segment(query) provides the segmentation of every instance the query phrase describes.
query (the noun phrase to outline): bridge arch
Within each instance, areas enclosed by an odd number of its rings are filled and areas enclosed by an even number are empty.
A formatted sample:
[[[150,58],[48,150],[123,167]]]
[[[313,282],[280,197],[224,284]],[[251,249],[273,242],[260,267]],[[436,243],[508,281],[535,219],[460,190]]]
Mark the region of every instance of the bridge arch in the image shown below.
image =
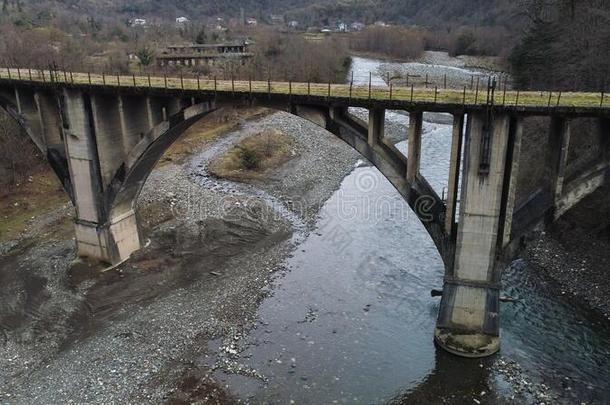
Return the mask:
[[[294,116],[311,122],[342,140],[374,165],[402,196],[418,216],[431,236],[444,260],[450,257],[451,247],[443,230],[444,205],[441,200],[422,176],[418,176],[413,187],[407,180],[407,158],[393,145],[388,142],[373,147],[368,142],[368,129],[366,123],[349,114],[346,109],[314,105],[299,105],[283,106],[275,103],[261,102],[257,106],[290,113]],[[211,101],[204,101],[197,104],[187,106],[156,126],[136,144],[114,176],[109,189],[107,204],[111,218],[117,218],[135,211],[137,200],[148,177],[157,162],[172,144],[194,124],[212,111],[224,106],[235,106],[232,102],[218,103]],[[371,112],[372,120],[384,119],[376,116],[380,112]],[[380,128],[370,128],[374,131],[384,131]],[[376,136],[381,138],[382,134],[378,132]]]
[[[75,228],[79,254],[117,263],[141,247],[135,210],[135,201],[148,174],[165,149],[199,118],[215,108],[227,104],[249,103],[286,111],[314,122],[345,141],[380,170],[414,210],[432,237],[445,263],[446,273],[435,338],[444,349],[461,355],[479,358],[499,350],[499,295],[502,260],[516,234],[515,228],[525,232],[531,221],[551,213],[558,215],[577,199],[592,191],[600,182],[610,180],[606,166],[585,173],[583,187],[565,183],[565,168],[570,135],[569,118],[576,116],[595,116],[607,123],[610,112],[602,107],[579,108],[481,104],[468,104],[464,94],[459,102],[437,102],[425,101],[408,101],[405,89],[399,99],[372,96],[369,89],[368,99],[349,93],[331,96],[331,85],[313,86],[313,94],[293,93],[291,83],[282,85],[288,92],[273,91],[269,82],[264,93],[247,84],[224,84],[224,89],[210,86],[203,90],[180,79],[180,87],[168,86],[168,78],[132,78],[133,86],[122,86],[117,76],[116,85],[82,79],[62,84],[55,81],[13,80],[0,79],[0,102],[31,136],[64,171],[67,186],[76,210]],[[550,202],[534,198],[515,208],[516,175],[523,127],[522,118],[528,115],[553,115],[551,156],[554,175]],[[422,116],[424,111],[447,112],[455,115],[447,202],[441,200],[420,172]],[[402,109],[410,113],[408,158],[404,157],[383,135],[385,109]],[[348,107],[363,107],[369,110],[369,121],[364,122],[349,114]],[[460,178],[462,182],[459,220],[456,224],[456,211]],[[468,117],[467,130],[463,133],[465,113]],[[147,82],[148,86],[136,86],[138,82]],[[321,95],[319,88],[329,89]]]

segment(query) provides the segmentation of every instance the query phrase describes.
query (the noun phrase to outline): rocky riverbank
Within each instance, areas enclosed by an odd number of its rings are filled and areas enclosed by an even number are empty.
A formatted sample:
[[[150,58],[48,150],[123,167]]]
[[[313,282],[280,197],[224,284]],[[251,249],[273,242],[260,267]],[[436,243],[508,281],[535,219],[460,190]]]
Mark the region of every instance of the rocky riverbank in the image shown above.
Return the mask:
[[[610,321],[610,186],[606,185],[587,197],[554,224],[545,232],[536,233],[529,244],[524,256],[551,280],[551,284],[557,294],[569,297],[580,303],[586,304]]]
[[[69,226],[48,227],[47,221],[34,222],[29,226],[36,239],[22,240],[5,254],[0,263],[2,289],[0,325],[0,402],[19,403],[101,402],[108,403],[132,401],[157,403],[170,399],[177,403],[197,401],[209,396],[223,403],[231,399],[200,367],[194,369],[192,360],[208,352],[207,341],[217,338],[228,344],[255,324],[257,304],[268,292],[270,281],[289,252],[295,221],[306,224],[296,232],[306,232],[315,221],[318,208],[337,188],[344,176],[352,170],[357,157],[355,153],[320,128],[281,112],[254,122],[244,122],[238,129],[213,139],[191,156],[164,164],[153,172],[140,199],[140,214],[148,246],[116,270],[99,275],[98,268],[75,260],[72,230]],[[209,177],[205,171],[207,161],[231,145],[225,139],[233,141],[266,129],[278,129],[295,140],[295,157],[281,168],[268,172],[266,178],[246,186],[229,184]],[[209,371],[221,367],[239,371],[239,364],[232,364],[230,357],[224,365],[210,365]],[[196,374],[197,384],[189,384]],[[49,235],[40,234],[45,227]]]

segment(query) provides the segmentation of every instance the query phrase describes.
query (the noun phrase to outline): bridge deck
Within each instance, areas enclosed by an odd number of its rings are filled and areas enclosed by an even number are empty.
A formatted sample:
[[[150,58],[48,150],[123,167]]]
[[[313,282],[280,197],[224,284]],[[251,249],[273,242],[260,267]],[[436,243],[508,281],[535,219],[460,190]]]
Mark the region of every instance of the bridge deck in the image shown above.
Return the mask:
[[[198,78],[131,75],[107,75],[88,73],[10,68],[0,68],[0,80],[18,82],[25,84],[65,84],[73,86],[88,86],[110,88],[122,88],[173,91],[192,91],[211,92],[234,95],[268,95],[294,97],[310,97],[391,104],[401,103],[420,104],[443,106],[456,106],[481,107],[489,104],[486,86],[477,90],[465,88],[461,90],[451,89],[377,86],[321,83],[309,83],[266,81],[219,80]],[[523,92],[500,89],[493,94],[493,104],[526,112],[537,112],[553,110],[564,112],[610,114],[610,97],[602,93],[570,92],[565,93],[532,91]]]

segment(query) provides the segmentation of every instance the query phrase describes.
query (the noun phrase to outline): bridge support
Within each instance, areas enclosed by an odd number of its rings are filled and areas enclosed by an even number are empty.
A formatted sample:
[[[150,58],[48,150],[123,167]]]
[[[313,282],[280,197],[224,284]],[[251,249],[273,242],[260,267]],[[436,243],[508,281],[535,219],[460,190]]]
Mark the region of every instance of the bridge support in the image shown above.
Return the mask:
[[[564,191],[567,164],[571,133],[571,124],[570,120],[562,117],[553,117],[551,121],[551,132],[549,142],[549,149],[551,164],[551,174],[553,197],[554,207],[561,201]]]
[[[481,357],[493,354],[499,350],[499,302],[501,267],[498,259],[501,249],[506,212],[507,202],[515,195],[510,193],[510,178],[511,166],[508,160],[513,149],[516,130],[508,115],[500,115],[492,118],[483,113],[469,113],[462,177],[462,190],[454,265],[447,271],[435,337],[438,344],[449,352],[468,357]],[[459,136],[460,125],[457,121],[454,136]],[[457,167],[458,157],[454,155],[455,163],[452,167]]]
[[[383,141],[385,130],[385,109],[369,109],[368,134],[368,142],[369,146],[373,147],[379,143]]]
[[[459,174],[461,163],[463,137],[464,121],[464,113],[454,114],[453,124],[452,143],[450,161],[450,167],[447,194],[445,221],[445,226],[446,232],[450,237],[454,236],[456,211],[457,207],[459,182]]]
[[[128,258],[132,253],[140,248],[140,240],[136,217],[133,210],[110,215],[110,210],[105,201],[105,178],[110,177],[110,166],[102,167],[106,156],[118,157],[113,163],[114,167],[122,161],[122,143],[120,138],[121,130],[113,127],[114,137],[109,140],[111,117],[106,114],[117,115],[117,111],[113,109],[111,101],[105,99],[103,106],[100,100],[95,101],[80,91],[66,89],[63,94],[63,123],[66,153],[73,190],[73,197],[76,213],[75,225],[78,255],[87,257],[114,264],[118,263]],[[97,135],[105,136],[107,142],[99,144]],[[107,143],[113,139],[117,142]]]
[[[420,170],[421,152],[421,147],[423,124],[423,112],[412,112],[410,114],[408,134],[408,155],[407,180],[411,183],[415,181]]]

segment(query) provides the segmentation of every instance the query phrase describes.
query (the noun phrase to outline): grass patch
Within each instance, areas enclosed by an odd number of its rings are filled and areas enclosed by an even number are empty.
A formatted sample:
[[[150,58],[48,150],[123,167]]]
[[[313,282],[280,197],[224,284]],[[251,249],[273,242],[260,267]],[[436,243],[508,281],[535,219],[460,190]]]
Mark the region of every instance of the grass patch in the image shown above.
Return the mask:
[[[211,162],[209,170],[212,175],[222,178],[226,178],[237,181],[246,181],[259,178],[268,170],[279,167],[297,154],[294,151],[294,140],[280,131],[276,130],[271,130],[246,138],[231,149]]]
[[[17,186],[0,194],[0,211],[2,214],[0,218],[0,241],[14,240],[25,230],[31,220],[44,215],[62,205],[69,203],[69,199],[55,175],[50,168],[43,167],[28,179]]]
[[[161,164],[173,161],[181,162],[201,148],[201,146],[211,142],[228,133],[237,128],[243,121],[256,119],[265,116],[273,111],[259,107],[256,108],[245,108],[223,109],[213,112],[193,125],[166,151],[161,160]]]

